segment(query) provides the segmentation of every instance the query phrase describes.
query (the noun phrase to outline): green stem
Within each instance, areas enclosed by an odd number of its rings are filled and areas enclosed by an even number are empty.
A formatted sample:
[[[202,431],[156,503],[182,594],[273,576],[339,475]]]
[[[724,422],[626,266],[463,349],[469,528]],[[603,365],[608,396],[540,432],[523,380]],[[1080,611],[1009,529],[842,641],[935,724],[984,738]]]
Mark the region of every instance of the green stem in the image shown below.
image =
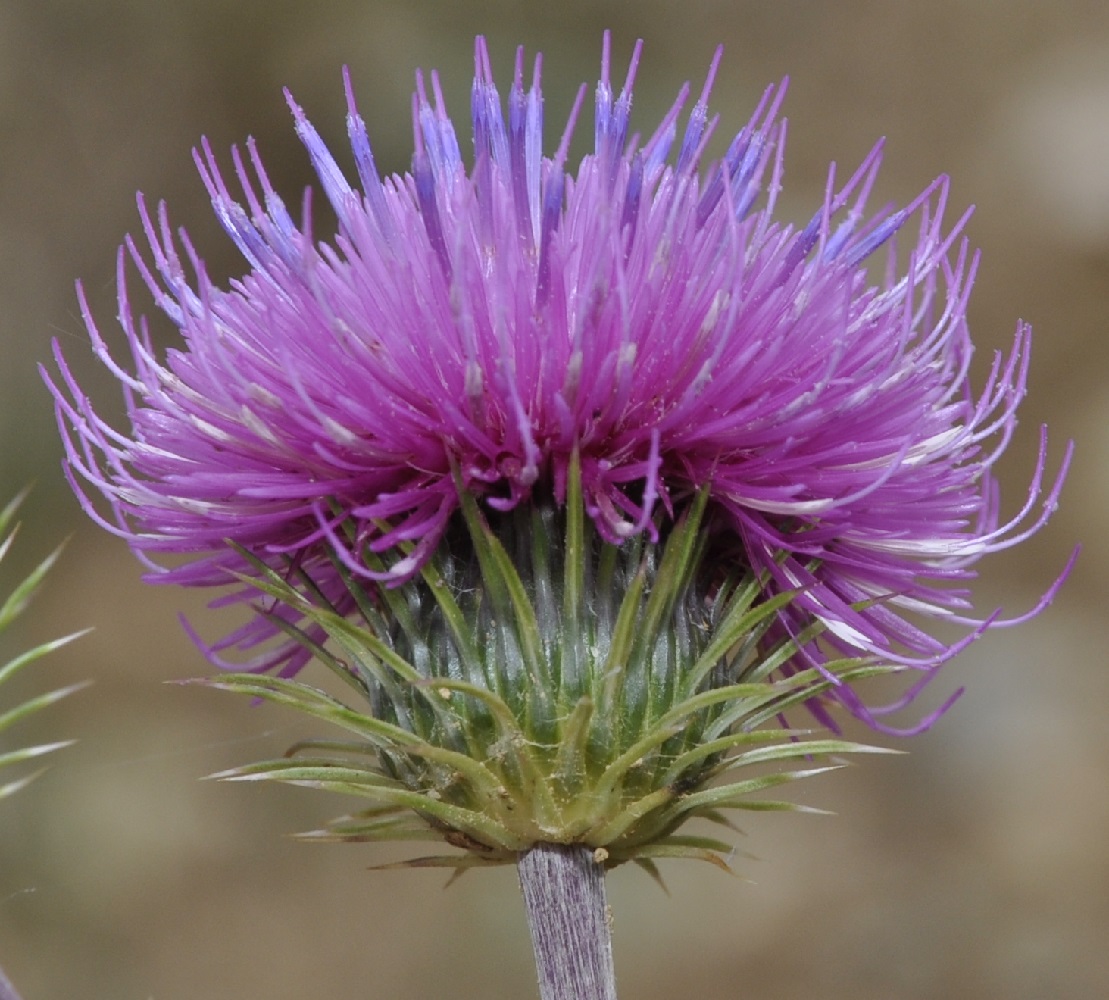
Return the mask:
[[[537,844],[519,856],[518,871],[533,942],[542,1000],[617,1000],[611,942],[610,917],[605,898],[603,865],[592,848],[582,845]]]

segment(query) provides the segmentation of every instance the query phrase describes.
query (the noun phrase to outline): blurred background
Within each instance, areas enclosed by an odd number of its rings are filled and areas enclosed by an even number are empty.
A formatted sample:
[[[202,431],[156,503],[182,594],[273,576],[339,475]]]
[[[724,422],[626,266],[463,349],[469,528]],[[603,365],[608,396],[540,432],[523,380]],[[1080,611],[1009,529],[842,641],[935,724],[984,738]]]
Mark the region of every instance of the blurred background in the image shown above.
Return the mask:
[[[802,223],[820,201],[829,160],[852,168],[882,134],[889,140],[875,204],[908,201],[939,172],[952,174],[953,216],[975,202],[970,237],[985,252],[970,315],[982,365],[1009,343],[1019,317],[1036,328],[1032,378],[1020,434],[1001,467],[1006,511],[1018,509],[1034,464],[1038,425],[1050,422],[1053,463],[1073,437],[1078,453],[1057,517],[1030,543],[985,563],[978,607],[1030,608],[1080,539],[1084,555],[1053,608],[1020,630],[994,632],[947,668],[935,699],[965,683],[967,695],[929,734],[900,745],[908,757],[873,759],[797,788],[798,800],[836,811],[835,817],[753,816],[735,863],[744,880],[684,861],[665,867],[669,897],[634,869],[609,878],[621,996],[636,998],[887,1000],[1097,998],[1109,995],[1109,675],[1106,670],[1109,473],[1109,6],[1101,0],[932,0],[928,3],[561,0],[552,4],[418,1],[5,0],[0,9],[0,467],[4,499],[34,480],[17,549],[2,565],[2,593],[65,535],[70,544],[33,613],[3,637],[3,654],[90,625],[96,631],[4,687],[4,699],[91,677],[96,684],[14,735],[78,739],[36,784],[0,806],[0,960],[27,1000],[259,1000],[263,998],[519,998],[537,995],[522,907],[511,869],[468,875],[447,890],[443,873],[366,870],[411,854],[408,848],[299,845],[285,834],[314,827],[346,806],[318,792],[200,782],[206,773],[276,753],[305,732],[298,720],[222,694],[164,683],[206,672],[177,619],[202,610],[197,595],[144,586],[126,546],[89,524],[64,486],[51,404],[35,369],[58,337],[83,383],[110,413],[119,393],[91,357],[72,286],[81,277],[106,338],[115,345],[115,247],[137,224],[134,191],[167,201],[217,275],[242,268],[214,222],[189,151],[204,134],[220,152],[254,134],[275,184],[292,206],[311,178],[280,93],[288,85],[335,150],[345,146],[340,66],[349,64],[383,171],[409,167],[409,99],[415,67],[439,68],[452,113],[465,134],[474,33],[487,34],[499,79],[507,86],[516,44],[544,51],[548,149],[554,143],[579,82],[596,82],[602,29],[613,29],[616,66],[645,38],[633,126],[650,131],[685,79],[699,86],[718,41],[727,48],[712,100],[722,119],[717,148],[745,122],[763,87],[789,73],[790,133],[782,216]]]

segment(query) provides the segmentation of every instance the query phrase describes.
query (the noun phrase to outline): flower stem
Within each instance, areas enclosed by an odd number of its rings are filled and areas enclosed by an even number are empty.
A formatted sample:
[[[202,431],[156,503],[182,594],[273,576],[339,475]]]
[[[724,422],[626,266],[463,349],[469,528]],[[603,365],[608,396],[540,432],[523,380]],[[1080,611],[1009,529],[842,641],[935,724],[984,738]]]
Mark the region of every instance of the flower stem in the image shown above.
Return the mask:
[[[0,1000],[21,1000],[20,996],[6,976],[2,968],[0,968]]]
[[[604,869],[591,848],[583,845],[541,844],[521,854],[518,861],[518,872],[533,942],[542,1000],[616,1000],[615,980],[609,916],[604,889]]]

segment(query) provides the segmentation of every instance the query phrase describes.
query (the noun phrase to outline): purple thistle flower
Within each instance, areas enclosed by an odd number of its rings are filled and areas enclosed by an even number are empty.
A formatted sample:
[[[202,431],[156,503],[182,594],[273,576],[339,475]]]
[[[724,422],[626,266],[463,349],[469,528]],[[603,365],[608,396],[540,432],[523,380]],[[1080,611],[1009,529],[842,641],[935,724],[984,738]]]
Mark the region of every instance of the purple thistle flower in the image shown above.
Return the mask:
[[[381,178],[347,76],[348,132],[360,184],[352,185],[292,97],[294,122],[340,225],[331,242],[316,241],[307,194],[297,223],[269,182],[254,143],[232,151],[237,197],[205,141],[195,158],[218,218],[249,267],[227,290],[214,286],[187,235],[139,199],[146,250],[129,238],[118,259],[119,314],[133,360],[115,362],[81,296],[94,351],[125,387],[131,427],[120,433],[102,420],[55,348],[60,380],[46,374],[57,403],[70,480],[91,517],[129,542],[160,582],[212,587],[247,581],[215,603],[258,602],[258,567],[229,542],[282,573],[292,564],[343,614],[355,611],[345,572],[376,588],[403,585],[432,557],[459,513],[460,485],[492,511],[509,511],[543,496],[563,504],[572,460],[578,455],[586,511],[602,538],[617,545],[643,533],[655,541],[707,483],[711,565],[749,569],[763,578],[765,596],[801,590],[781,611],[770,636],[800,636],[815,618],[827,628],[780,667],[785,674],[862,653],[921,670],[921,679],[999,619],[974,617],[968,586],[981,556],[1016,544],[1041,527],[1055,507],[1071,450],[1053,480],[1046,479],[1045,435],[1023,508],[1003,522],[992,467],[1008,444],[1026,386],[1030,330],[1020,323],[1010,352],[996,356],[981,389],[972,389],[966,307],[978,262],[963,233],[969,212],[947,222],[948,179],[940,177],[902,209],[865,210],[882,159],[880,142],[845,181],[831,167],[822,204],[800,229],[774,220],[787,124],[778,116],[786,85],[770,86],[720,162],[701,170],[703,153],[717,122],[706,108],[720,52],[678,139],[688,84],[648,138],[628,132],[639,45],[618,94],[613,95],[607,34],[596,96],[594,152],[570,171],[566,152],[586,92],[583,86],[553,156],[545,156],[539,58],[528,84],[520,51],[505,115],[481,38],[471,101],[473,156],[464,160],[435,75],[418,78],[413,103],[415,151],[410,174]],[[207,650],[217,663],[228,650],[289,677],[311,656],[302,644],[270,644],[280,629],[260,615]],[[128,259],[183,341],[160,358],[129,300]],[[869,723],[912,699],[919,684],[894,706],[867,708],[848,684],[834,688],[835,699]],[[939,618],[969,627],[954,644],[933,636],[920,622]],[[292,625],[303,615],[287,606],[276,612]],[[104,514],[80,481],[110,505]]]

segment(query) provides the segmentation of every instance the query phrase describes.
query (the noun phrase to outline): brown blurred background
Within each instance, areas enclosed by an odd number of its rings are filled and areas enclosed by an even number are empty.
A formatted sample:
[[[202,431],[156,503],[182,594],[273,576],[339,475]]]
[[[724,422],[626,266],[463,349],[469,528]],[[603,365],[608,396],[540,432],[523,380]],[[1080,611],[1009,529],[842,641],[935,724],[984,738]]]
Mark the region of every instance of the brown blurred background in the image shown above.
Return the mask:
[[[686,78],[698,87],[717,41],[727,46],[713,101],[724,138],[740,128],[765,84],[791,74],[784,216],[803,222],[819,201],[829,159],[852,167],[881,134],[890,140],[877,199],[908,200],[940,171],[952,174],[954,208],[978,204],[969,234],[985,253],[971,316],[982,359],[1008,343],[1019,316],[1036,327],[1033,375],[1020,435],[1001,469],[1008,511],[1022,502],[1040,422],[1051,423],[1053,460],[1074,437],[1079,452],[1057,518],[1031,543],[986,563],[979,607],[1029,608],[1080,539],[1084,556],[1055,606],[1023,629],[992,634],[948,668],[935,697],[965,683],[965,699],[929,734],[901,745],[908,757],[873,759],[797,790],[799,800],[837,811],[837,817],[753,816],[736,863],[750,884],[686,862],[668,865],[669,898],[633,869],[610,877],[621,995],[630,998],[889,1000],[1036,1000],[1109,996],[1109,768],[1105,509],[1109,501],[1109,6],[1103,1],[761,2],[563,0],[548,4],[406,0],[223,2],[214,0],[5,0],[0,6],[0,479],[5,497],[36,480],[17,551],[2,567],[3,591],[64,535],[74,536],[34,613],[3,638],[3,653],[91,624],[97,630],[2,691],[4,699],[87,677],[97,684],[39,720],[41,738],[78,737],[34,786],[0,806],[0,960],[28,1000],[300,1000],[304,998],[521,998],[535,995],[530,950],[512,870],[470,874],[446,891],[440,872],[366,872],[408,849],[298,845],[284,834],[314,827],[345,804],[305,790],[200,783],[201,775],[278,751],[304,731],[297,719],[229,697],[163,683],[206,671],[176,620],[182,607],[204,624],[197,596],[144,586],[125,546],[88,523],[63,484],[51,405],[34,369],[56,336],[98,400],[119,396],[90,357],[71,282],[83,278],[106,336],[117,345],[113,281],[117,243],[137,225],[133,192],[167,200],[218,275],[240,267],[213,221],[189,151],[203,134],[220,150],[255,134],[275,182],[292,206],[311,179],[279,91],[288,84],[335,149],[344,146],[340,66],[349,63],[382,168],[407,169],[409,96],[415,67],[439,67],[454,118],[465,131],[473,34],[488,34],[499,79],[507,82],[516,43],[545,52],[548,145],[554,142],[578,82],[596,80],[602,28],[613,28],[617,64],[645,37],[634,124],[649,130]]]

